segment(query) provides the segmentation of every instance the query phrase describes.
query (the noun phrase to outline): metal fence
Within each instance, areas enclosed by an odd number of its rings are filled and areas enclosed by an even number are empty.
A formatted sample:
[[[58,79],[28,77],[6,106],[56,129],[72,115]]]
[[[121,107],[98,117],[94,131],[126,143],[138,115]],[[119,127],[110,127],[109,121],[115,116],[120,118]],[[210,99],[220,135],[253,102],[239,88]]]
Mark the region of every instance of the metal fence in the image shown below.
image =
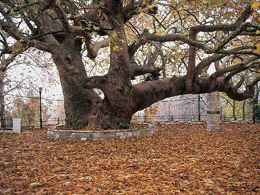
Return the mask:
[[[196,115],[184,116],[180,115],[164,116],[134,116],[132,119],[133,122],[143,122],[160,123],[179,122],[206,122],[207,115],[203,114],[204,115]],[[240,122],[253,122],[253,119],[249,120],[247,119],[243,119],[243,116],[241,115],[236,115],[236,116],[235,120],[233,116],[220,116],[221,123],[222,122],[231,122],[235,121]],[[260,120],[257,120],[256,118],[255,122],[259,122]]]
[[[207,116],[204,112],[204,114],[196,115],[191,115],[193,114],[187,115],[163,115],[147,116],[133,115],[132,120],[132,122],[149,123],[149,122],[154,123],[161,123],[180,122],[204,122],[207,120]],[[235,122],[233,121],[242,122],[253,122],[253,113],[249,113],[250,116],[247,115],[246,119],[245,116],[237,114],[234,116],[221,113],[220,116],[220,120],[223,122]],[[44,126],[63,125],[65,125],[65,118],[52,118],[47,121],[44,121]],[[260,115],[259,117],[255,117],[255,122],[260,122]]]
[[[147,116],[143,116],[133,115],[132,120],[132,122],[145,123],[164,123],[185,122],[205,122],[207,118],[207,114],[202,114],[200,115],[163,115]],[[242,122],[254,122],[253,119],[253,113],[251,113],[251,120],[245,119],[244,116],[240,115],[236,115],[235,117],[230,115],[229,116],[221,114],[219,119],[223,122],[235,122],[233,121]],[[45,128],[50,126],[54,126],[65,125],[65,118],[55,117],[57,118],[50,118],[46,121],[43,121],[43,127]],[[13,120],[11,117],[7,117],[9,118],[0,119],[1,130],[2,129],[12,130]],[[40,122],[39,125],[35,126],[26,126],[22,125],[22,129],[25,129],[40,128]],[[255,122],[260,122],[260,116],[256,116],[258,117],[255,117]]]
[[[57,117],[53,118],[49,118],[47,121],[43,121],[43,126],[50,126],[61,125],[65,125],[65,118]]]
[[[6,130],[10,129],[11,130],[13,126],[13,121],[12,117],[9,117],[5,118],[0,118],[0,129],[5,129]]]

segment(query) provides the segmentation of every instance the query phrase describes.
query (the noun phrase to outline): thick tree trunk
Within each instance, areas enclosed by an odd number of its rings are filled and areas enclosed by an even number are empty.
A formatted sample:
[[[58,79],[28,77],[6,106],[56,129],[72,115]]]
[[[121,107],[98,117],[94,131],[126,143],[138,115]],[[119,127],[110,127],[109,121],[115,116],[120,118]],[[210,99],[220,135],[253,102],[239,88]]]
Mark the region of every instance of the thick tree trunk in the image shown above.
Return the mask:
[[[118,69],[114,72],[108,75],[101,88],[105,95],[103,100],[94,90],[85,88],[85,84],[88,79],[81,55],[80,50],[74,42],[73,38],[67,40],[62,45],[54,49],[52,56],[55,63],[58,69],[60,79],[63,91],[65,112],[66,116],[66,126],[76,128],[81,128],[88,126],[105,129],[114,128],[127,127],[130,122],[132,114],[134,113],[134,104],[131,93],[131,83],[126,81],[119,76],[115,76],[115,74],[121,74],[120,69]]]
[[[60,47],[55,48],[55,50],[52,54],[53,59],[56,65],[58,70],[63,92],[64,98],[64,103],[66,118],[66,124],[68,127],[81,128],[88,125],[90,116],[95,114],[91,112],[96,109],[94,108],[101,102],[101,98],[92,90],[88,90],[84,89],[83,85],[83,81],[87,78],[86,72],[84,66],[82,62],[82,58],[79,49],[74,46],[74,42],[73,38],[71,38],[66,40]]]
[[[116,12],[110,15],[112,21],[118,21],[112,34],[111,43],[110,68],[108,74],[92,86],[87,89],[89,82],[84,65],[82,61],[81,50],[81,43],[75,41],[75,37],[66,37],[61,44],[52,50],[52,57],[57,66],[64,96],[64,104],[66,116],[66,123],[67,127],[80,128],[87,126],[96,127],[106,129],[113,128],[128,127],[132,116],[137,109],[134,92],[130,79],[130,61],[127,42],[123,26],[124,26],[124,18],[119,15]],[[105,96],[103,100],[92,88],[97,88],[101,89]],[[121,5],[112,5],[116,7]]]

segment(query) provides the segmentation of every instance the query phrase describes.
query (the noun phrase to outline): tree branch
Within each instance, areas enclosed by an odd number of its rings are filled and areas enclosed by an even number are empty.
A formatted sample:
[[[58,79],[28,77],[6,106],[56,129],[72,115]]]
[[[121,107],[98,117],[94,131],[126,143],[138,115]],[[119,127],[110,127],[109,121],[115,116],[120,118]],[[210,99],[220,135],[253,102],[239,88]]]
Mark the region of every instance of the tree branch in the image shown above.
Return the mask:
[[[130,56],[133,56],[140,46],[145,44],[149,41],[164,42],[177,41],[181,41],[197,48],[205,50],[207,53],[211,53],[212,51],[212,49],[200,42],[192,40],[193,39],[188,38],[182,34],[169,34],[161,36],[156,35],[152,34],[147,31],[144,31],[141,35],[138,40],[136,40],[133,44],[129,46],[129,52]]]
[[[14,38],[14,39],[19,40],[23,39],[24,40],[28,40],[28,38],[24,36],[23,35],[16,27],[16,26],[11,25],[13,26],[11,26],[6,22],[1,19],[0,20],[0,27],[6,32]]]
[[[208,57],[202,60],[196,67],[194,71],[194,77],[197,78],[204,68],[211,65],[212,63],[220,60],[224,57],[225,57],[224,55],[216,54],[213,55]]]
[[[240,69],[243,68],[247,69],[246,65],[247,65],[252,62],[258,59],[258,57],[254,56],[250,58],[246,60],[245,60],[241,63],[238,64],[234,66],[230,66],[223,69],[221,69],[218,71],[217,71],[210,76],[210,77],[215,78],[222,76],[227,73],[229,72],[236,71],[238,70],[240,73]],[[229,79],[233,76],[231,74],[226,77],[226,79],[230,80]]]
[[[91,40],[87,40],[86,43],[86,45],[88,53],[88,57],[92,60],[94,60],[97,56],[99,50],[103,48],[108,47],[110,42],[110,38],[111,37],[107,38],[99,42],[93,44],[92,42],[91,44]]]
[[[88,89],[99,88],[97,89],[101,89],[103,88],[101,87],[107,83],[106,76],[106,75],[104,76],[96,76],[90,77],[85,80],[83,84],[84,87]]]

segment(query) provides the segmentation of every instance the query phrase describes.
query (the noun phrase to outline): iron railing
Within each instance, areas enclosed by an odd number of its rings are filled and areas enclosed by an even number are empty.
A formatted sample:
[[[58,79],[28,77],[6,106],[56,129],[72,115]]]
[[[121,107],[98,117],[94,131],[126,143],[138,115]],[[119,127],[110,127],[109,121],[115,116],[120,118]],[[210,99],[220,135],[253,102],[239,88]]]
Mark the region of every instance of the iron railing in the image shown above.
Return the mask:
[[[168,115],[142,116],[138,116],[134,115],[132,118],[132,122],[151,123],[161,123],[182,122],[206,122],[207,116],[206,114],[202,114],[200,115]],[[248,115],[246,118],[241,115],[236,115],[235,117],[230,115],[220,115],[220,120],[223,122],[235,122],[233,121],[242,122],[253,122],[252,112],[249,118]],[[50,118],[46,121],[43,121],[43,127],[63,125],[65,125],[65,118],[55,117],[57,118]],[[0,120],[0,125],[1,129],[12,129],[13,122],[11,117],[9,117],[4,119]],[[25,129],[40,128],[40,122],[38,125],[30,126],[26,125],[28,126],[22,124],[22,129]],[[256,118],[256,122],[260,122],[260,120],[257,120],[258,119],[260,119],[260,117],[256,117]]]

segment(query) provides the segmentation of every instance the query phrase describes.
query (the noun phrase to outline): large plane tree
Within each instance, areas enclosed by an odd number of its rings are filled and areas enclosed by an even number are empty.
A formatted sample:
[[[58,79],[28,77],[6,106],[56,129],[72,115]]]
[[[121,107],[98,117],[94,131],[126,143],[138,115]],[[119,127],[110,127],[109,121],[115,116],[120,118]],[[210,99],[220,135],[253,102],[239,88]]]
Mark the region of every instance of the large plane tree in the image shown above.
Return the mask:
[[[258,75],[260,54],[259,39],[260,32],[259,19],[259,2],[244,0],[235,1],[225,0],[171,0],[167,1],[127,0],[86,1],[82,0],[0,0],[0,28],[13,38],[14,44],[11,50],[13,53],[33,47],[51,54],[53,60],[57,67],[63,92],[67,126],[77,128],[87,126],[97,127],[105,129],[117,128],[129,123],[133,114],[165,98],[182,94],[194,94],[207,93],[215,91],[225,92],[228,96],[236,100],[241,100],[252,97],[254,93],[254,86],[260,79]],[[86,51],[88,59],[95,60],[109,53],[108,61],[109,67],[106,74],[99,76],[88,76],[86,68],[89,64],[83,57]],[[98,95],[96,88],[103,92],[103,96]],[[245,75],[250,82],[244,85]],[[109,48],[106,52],[105,48]]]

